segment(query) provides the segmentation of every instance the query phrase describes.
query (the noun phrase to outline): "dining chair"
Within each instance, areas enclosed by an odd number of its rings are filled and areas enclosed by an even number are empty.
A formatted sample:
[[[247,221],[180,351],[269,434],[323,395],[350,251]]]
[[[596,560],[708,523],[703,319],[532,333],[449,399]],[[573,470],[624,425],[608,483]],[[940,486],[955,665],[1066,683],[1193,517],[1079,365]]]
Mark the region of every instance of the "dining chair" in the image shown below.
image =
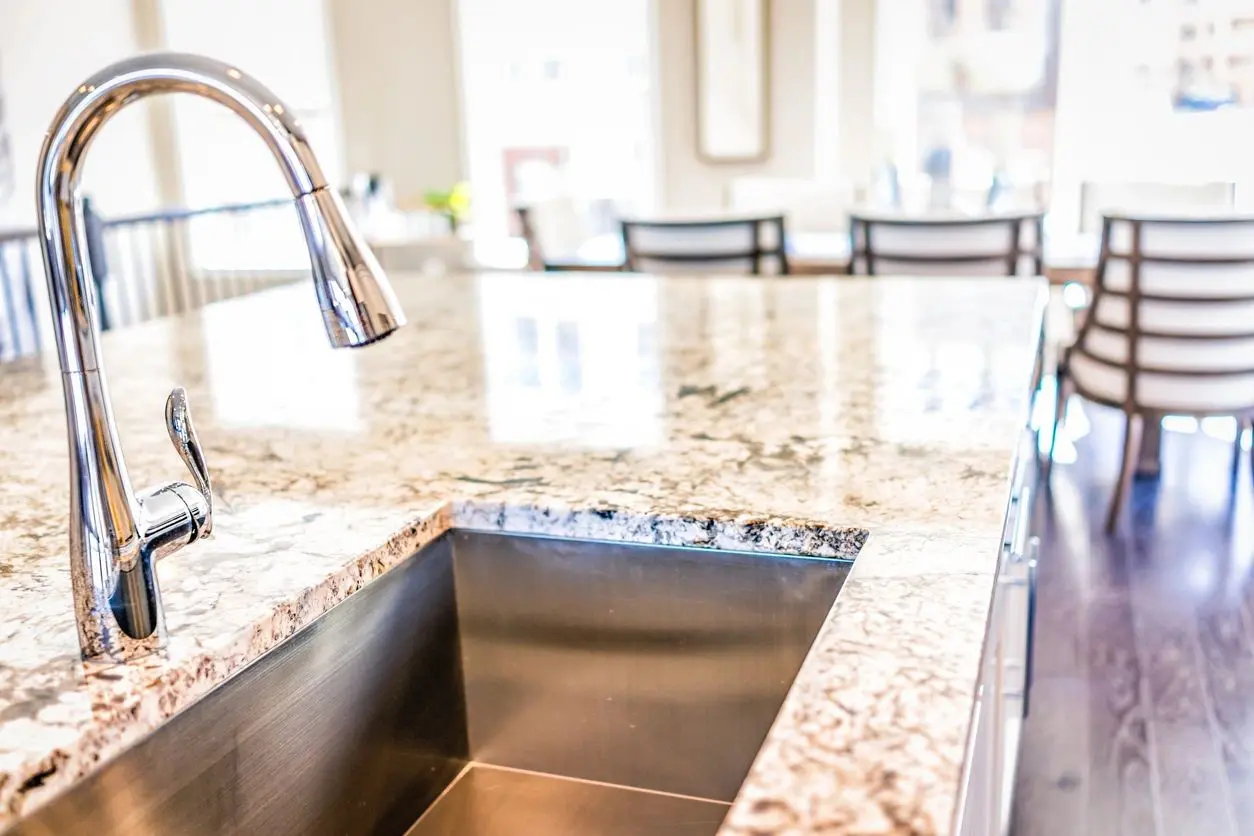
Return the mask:
[[[786,247],[786,227],[783,215],[712,220],[674,221],[624,220],[620,222],[627,270],[642,272],[721,272],[754,275],[770,274],[787,275],[790,270]]]
[[[1042,213],[1033,212],[972,216],[913,216],[899,213],[871,214],[853,213],[850,218],[850,273],[870,275],[1040,275],[1042,271]]]
[[[1161,212],[1176,214],[1191,211],[1232,209],[1235,198],[1235,184],[1231,182],[1170,183],[1154,182],[1103,181],[1086,181],[1081,184],[1080,232],[1094,234],[1102,229],[1102,215],[1129,213],[1139,215]]]
[[[1115,531],[1121,506],[1134,471],[1145,423],[1164,414],[1235,417],[1241,429],[1254,417],[1254,216],[1213,217],[1107,215],[1102,219],[1102,241],[1093,300],[1074,343],[1063,351],[1057,371],[1056,407],[1044,476],[1046,480],[1067,401],[1072,394],[1123,411],[1126,424],[1120,471],[1106,517],[1106,532]]]
[[[528,269],[548,271],[620,271],[623,267],[621,260],[595,261],[580,257],[578,250],[593,239],[587,223],[573,200],[568,197],[555,197],[516,207],[515,211],[527,249]]]

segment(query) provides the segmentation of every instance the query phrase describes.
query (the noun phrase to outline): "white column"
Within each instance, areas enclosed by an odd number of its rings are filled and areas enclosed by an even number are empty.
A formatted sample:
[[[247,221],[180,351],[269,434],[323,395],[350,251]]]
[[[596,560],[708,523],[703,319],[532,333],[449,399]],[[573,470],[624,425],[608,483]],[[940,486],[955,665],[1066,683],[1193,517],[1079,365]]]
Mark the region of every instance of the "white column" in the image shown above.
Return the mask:
[[[918,123],[922,62],[927,47],[926,12],[923,0],[876,0],[873,62],[872,66],[874,127],[875,133],[872,164],[879,164],[886,155],[912,168],[919,157]]]
[[[152,146],[152,163],[159,203],[163,207],[175,207],[185,205],[185,197],[172,96],[157,96],[147,100],[147,117]],[[134,19],[136,44],[140,51],[156,51],[168,48],[161,11],[160,0],[131,0]]]
[[[328,0],[336,84],[343,129],[346,172],[376,171],[392,182],[398,202],[416,202],[428,188],[447,188],[465,177],[458,36],[456,29],[456,0]]]
[[[840,141],[842,100],[840,94],[842,52],[841,48],[842,0],[815,0],[814,25],[815,53],[814,82],[814,168],[816,179],[829,181],[842,179]]]
[[[856,185],[867,186],[876,161],[874,111],[876,16],[876,0],[845,0],[840,5],[838,90],[839,162],[841,175]]]

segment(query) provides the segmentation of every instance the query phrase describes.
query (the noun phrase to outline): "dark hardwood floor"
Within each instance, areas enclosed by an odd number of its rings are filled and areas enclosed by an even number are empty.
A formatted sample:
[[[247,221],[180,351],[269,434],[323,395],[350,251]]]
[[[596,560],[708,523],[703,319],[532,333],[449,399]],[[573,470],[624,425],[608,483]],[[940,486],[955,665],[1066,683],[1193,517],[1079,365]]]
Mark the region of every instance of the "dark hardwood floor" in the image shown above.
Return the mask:
[[[1060,445],[1061,456],[1075,462],[1055,464],[1051,488],[1039,491],[1034,524],[1042,540],[1038,569],[1038,611],[1031,713],[1024,726],[1012,832],[1021,836],[1069,836],[1073,834],[1254,836],[1254,500],[1248,451],[1233,477],[1233,443],[1196,432],[1165,431],[1161,477],[1136,481],[1121,534],[1108,539],[1101,526],[1115,476],[1122,434],[1120,414],[1084,402],[1073,427],[1091,426],[1085,437]]]

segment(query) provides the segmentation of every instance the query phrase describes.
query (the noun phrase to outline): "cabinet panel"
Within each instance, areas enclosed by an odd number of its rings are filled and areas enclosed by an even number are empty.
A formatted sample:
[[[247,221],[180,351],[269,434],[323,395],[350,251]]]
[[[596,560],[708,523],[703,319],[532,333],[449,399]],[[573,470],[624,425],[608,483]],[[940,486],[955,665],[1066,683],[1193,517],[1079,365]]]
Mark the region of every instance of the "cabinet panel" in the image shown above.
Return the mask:
[[[972,730],[969,738],[957,831],[962,836],[1004,836],[1008,830],[1023,717],[1028,707],[1034,606],[1036,539],[1030,536],[1031,509],[1035,490],[1036,466],[1034,433],[1025,432],[1016,462],[1003,536],[1003,548],[992,602]]]

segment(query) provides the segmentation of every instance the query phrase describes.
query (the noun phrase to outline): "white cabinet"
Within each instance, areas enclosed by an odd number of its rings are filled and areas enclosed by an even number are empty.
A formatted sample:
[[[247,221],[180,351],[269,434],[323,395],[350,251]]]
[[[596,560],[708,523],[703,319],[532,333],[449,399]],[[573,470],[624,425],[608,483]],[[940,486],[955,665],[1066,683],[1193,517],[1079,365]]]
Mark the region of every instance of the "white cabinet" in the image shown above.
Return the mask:
[[[1035,588],[1036,538],[1030,537],[1030,511],[1034,495],[1036,463],[1034,433],[1027,432],[1019,450],[983,655],[980,679],[964,764],[956,830],[960,836],[1001,836],[1008,831],[1021,727],[1028,706],[1027,695],[1030,684],[1031,641]]]

